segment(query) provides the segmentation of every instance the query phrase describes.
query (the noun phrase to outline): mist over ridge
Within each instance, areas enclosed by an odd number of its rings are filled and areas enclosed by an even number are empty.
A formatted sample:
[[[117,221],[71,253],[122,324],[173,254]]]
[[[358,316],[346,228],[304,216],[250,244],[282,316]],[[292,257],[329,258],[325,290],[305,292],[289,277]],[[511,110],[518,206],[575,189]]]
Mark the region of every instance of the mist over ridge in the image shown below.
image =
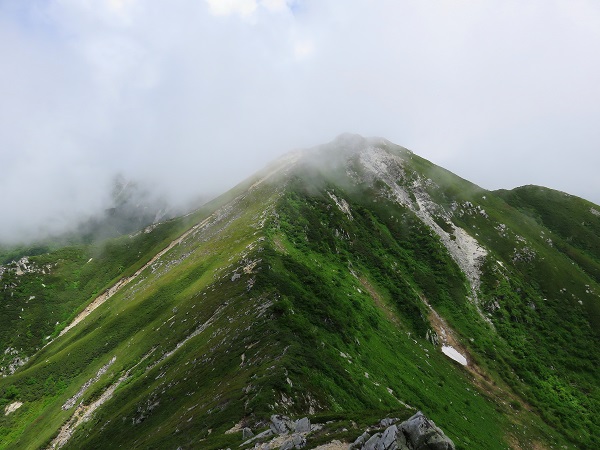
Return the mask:
[[[130,179],[121,173],[113,174],[105,183],[103,192],[96,191],[86,192],[79,199],[84,200],[85,208],[79,208],[71,192],[67,193],[66,197],[69,201],[60,204],[60,209],[49,211],[47,217],[42,217],[28,216],[29,223],[25,226],[17,221],[15,230],[10,229],[11,221],[0,230],[0,245],[8,246],[33,244],[47,242],[65,243],[92,242],[138,231],[145,226],[186,214],[195,210],[253,174],[242,172],[243,178],[231,181],[227,173],[222,178],[203,190],[190,186],[180,187],[173,192],[161,179]],[[345,131],[329,141],[307,148],[284,152],[263,166],[257,168],[255,173],[283,160],[300,158],[306,163],[325,170],[332,164],[339,164],[340,159],[354,153],[358,154],[368,148],[380,146],[391,146],[413,154],[411,150],[378,136],[365,136]],[[522,187],[536,187],[536,185],[528,184]],[[573,194],[563,193],[569,196]]]
[[[316,0],[263,0],[143,2],[138,0],[67,2],[8,1],[0,3],[0,51],[4,64],[0,76],[0,191],[2,195],[1,241],[27,239],[49,232],[60,232],[110,206],[111,182],[116,173],[151,187],[171,204],[184,205],[198,195],[210,197],[231,187],[290,149],[316,146],[345,131],[385,137],[487,189],[509,188],[526,184],[545,185],[600,203],[599,159],[600,79],[600,6],[592,0],[552,3],[536,0],[527,7],[499,1],[433,7],[414,0],[383,2],[376,7],[362,1]]]

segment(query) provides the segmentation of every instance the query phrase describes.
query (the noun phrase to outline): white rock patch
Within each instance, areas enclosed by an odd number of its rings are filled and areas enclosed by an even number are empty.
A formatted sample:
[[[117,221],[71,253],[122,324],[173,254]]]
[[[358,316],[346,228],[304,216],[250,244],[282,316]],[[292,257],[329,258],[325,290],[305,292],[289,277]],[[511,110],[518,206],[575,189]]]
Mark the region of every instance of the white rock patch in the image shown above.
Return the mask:
[[[352,220],[352,217],[349,205],[343,198],[338,198],[333,194],[334,193],[328,192],[329,197],[333,200],[341,211],[346,214],[349,219]]]
[[[447,212],[440,210],[439,206],[432,200],[424,189],[432,180],[417,179],[414,183],[412,190],[416,200],[416,205],[406,190],[397,184],[397,179],[403,175],[402,160],[398,157],[391,155],[384,150],[376,148],[370,148],[361,154],[361,163],[376,177],[385,182],[392,191],[397,201],[410,209],[427,225],[438,235],[444,245],[466,276],[470,283],[475,297],[480,286],[480,268],[488,252],[477,241],[462,228],[454,226],[452,235],[443,230],[433,219],[434,214],[441,216],[448,220],[450,216]],[[392,170],[399,173],[393,175]]]
[[[62,407],[63,410],[67,410],[73,407],[76,403],[79,398],[83,396],[86,391],[91,385],[99,380],[101,376],[107,372],[109,367],[117,360],[115,355],[110,361],[99,369],[96,376],[87,381],[74,396],[68,399]]]
[[[15,411],[23,405],[23,403],[18,401],[17,401],[10,404],[5,407],[5,415],[9,415],[11,413]]]

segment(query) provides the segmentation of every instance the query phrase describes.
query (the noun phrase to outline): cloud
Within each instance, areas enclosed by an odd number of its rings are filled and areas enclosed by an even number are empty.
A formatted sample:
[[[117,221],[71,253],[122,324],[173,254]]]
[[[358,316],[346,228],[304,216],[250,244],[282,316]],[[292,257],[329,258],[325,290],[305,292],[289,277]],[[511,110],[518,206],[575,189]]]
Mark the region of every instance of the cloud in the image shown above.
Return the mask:
[[[282,12],[288,10],[289,6],[287,1],[285,0],[261,0],[260,4],[269,11],[272,12]]]
[[[260,7],[271,13],[276,13],[290,10],[287,0],[205,0],[209,7],[211,13],[217,16],[223,16],[238,15],[247,18],[254,15]]]
[[[242,16],[248,16],[254,13],[258,5],[256,0],[206,0],[212,13],[216,15],[221,15],[225,16],[227,15],[238,14]]]
[[[116,172],[154,186],[175,202],[183,203],[199,194],[223,191],[285,151],[320,144],[345,131],[384,136],[487,188],[511,187],[531,183],[547,185],[600,202],[600,179],[595,172],[600,165],[600,53],[600,5],[594,1],[470,2],[455,0],[450,2],[335,0],[213,0],[202,2],[187,0],[107,0],[99,1],[59,0],[53,1],[0,2],[0,96],[0,191],[4,197],[0,240],[37,233],[42,229],[59,229],[107,204],[108,185]]]

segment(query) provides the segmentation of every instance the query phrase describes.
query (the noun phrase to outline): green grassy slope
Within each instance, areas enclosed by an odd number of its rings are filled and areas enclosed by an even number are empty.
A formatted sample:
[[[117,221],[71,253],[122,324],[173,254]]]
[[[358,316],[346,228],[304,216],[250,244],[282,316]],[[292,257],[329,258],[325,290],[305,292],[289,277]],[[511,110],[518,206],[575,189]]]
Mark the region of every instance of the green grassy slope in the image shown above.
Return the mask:
[[[8,269],[2,275],[0,282],[3,288],[0,294],[2,313],[0,317],[0,349],[15,349],[21,357],[28,357],[45,344],[63,328],[75,314],[95,297],[121,277],[133,272],[160,250],[181,230],[181,224],[174,221],[159,225],[152,233],[142,233],[132,237],[128,236],[93,246],[68,247],[29,258],[26,264],[28,269],[19,275],[14,269],[18,266],[15,262],[4,265]],[[13,352],[3,354],[0,365],[6,367],[14,357]]]
[[[508,191],[499,191],[498,194],[508,203],[533,219],[552,233],[549,237],[552,241],[555,248],[568,258],[597,283],[600,283],[600,206],[580,198],[558,191],[537,186],[525,186]],[[600,334],[600,302],[586,302],[585,306],[591,318],[591,326]]]
[[[154,263],[75,328],[36,354],[24,368],[8,379],[2,380],[5,394],[9,383],[14,396],[25,404],[11,415],[2,418],[3,443],[15,448],[35,448],[50,441],[60,425],[72,415],[73,409],[64,410],[60,407],[115,356],[115,361],[81,397],[86,405],[128,371],[130,376],[120,384],[119,396],[144,402],[148,396],[165,384],[158,375],[172,365],[176,376],[184,372],[178,364],[187,357],[190,347],[194,357],[188,368],[198,380],[202,380],[195,399],[209,397],[217,399],[220,391],[208,381],[221,384],[224,379],[232,382],[240,355],[235,355],[236,364],[231,364],[228,348],[222,348],[222,356],[215,348],[215,335],[207,334],[215,329],[218,336],[238,329],[228,327],[230,318],[239,316],[236,327],[242,327],[252,316],[243,309],[253,307],[262,299],[244,301],[244,307],[233,300],[248,292],[243,281],[225,283],[223,275],[234,264],[240,264],[250,251],[248,245],[255,241],[252,226],[262,210],[252,211],[240,204],[236,209],[226,207],[210,217],[198,230]],[[137,419],[141,423],[139,429],[144,430],[155,422],[143,420],[143,411],[136,413],[136,405],[126,425]],[[195,332],[194,346],[185,346],[173,355],[168,354]],[[157,436],[143,432],[144,439],[161,440],[159,432]],[[181,383],[186,392],[195,388],[195,384]],[[133,437],[128,429],[123,436],[124,442]],[[109,403],[105,409],[111,416],[115,412]],[[205,405],[199,410],[204,413],[215,405]],[[245,339],[240,329],[240,333],[231,342]],[[175,403],[163,400],[163,404],[174,408]],[[206,326],[206,332],[199,333],[200,326]],[[255,201],[255,209],[265,205]],[[169,388],[175,383],[167,377]],[[119,408],[128,404],[118,401]],[[193,439],[202,437],[200,431]],[[97,414],[96,421],[104,416]],[[195,369],[199,365],[205,369]]]

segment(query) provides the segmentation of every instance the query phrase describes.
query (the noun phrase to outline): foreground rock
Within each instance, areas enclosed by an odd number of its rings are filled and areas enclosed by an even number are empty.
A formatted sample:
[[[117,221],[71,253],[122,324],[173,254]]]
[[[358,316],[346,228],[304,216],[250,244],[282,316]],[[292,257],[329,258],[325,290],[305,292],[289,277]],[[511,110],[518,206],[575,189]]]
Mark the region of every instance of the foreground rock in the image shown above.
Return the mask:
[[[300,449],[305,447],[307,442],[306,437],[307,434],[320,428],[318,425],[311,425],[310,420],[305,417],[293,422],[289,417],[281,415],[274,415],[270,417],[269,429],[245,441],[241,446],[244,446],[256,442],[254,448],[263,450],[278,449],[285,450]],[[260,441],[266,439],[271,439],[270,441],[261,443]]]
[[[395,419],[385,419],[381,421],[381,425],[388,427],[382,432],[378,432],[372,435],[366,432],[358,438],[350,447],[350,449],[357,450],[455,450],[454,443],[444,434],[442,430],[420,412],[419,412],[407,420],[399,424],[393,423]]]
[[[324,444],[318,447],[319,450],[339,450],[343,449],[356,450],[455,450],[454,443],[430,420],[420,412],[401,423],[399,419],[389,418],[382,419],[375,427],[371,427],[350,444],[334,440],[328,444]],[[270,419],[268,429],[246,440],[240,447],[253,446],[249,448],[264,450],[288,450],[308,448],[313,448],[310,442],[312,433],[323,429],[323,425],[311,424],[307,417],[294,421],[284,415],[273,415]],[[244,439],[248,435],[249,429],[244,429]]]

